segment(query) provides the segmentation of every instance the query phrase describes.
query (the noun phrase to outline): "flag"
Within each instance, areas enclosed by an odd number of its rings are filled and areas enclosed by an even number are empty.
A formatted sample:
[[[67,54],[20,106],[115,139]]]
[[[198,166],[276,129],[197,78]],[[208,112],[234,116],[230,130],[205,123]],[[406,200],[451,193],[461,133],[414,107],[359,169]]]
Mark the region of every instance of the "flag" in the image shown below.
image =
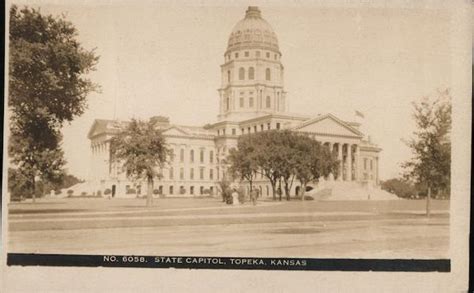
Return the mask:
[[[356,110],[355,113],[356,116],[363,118],[365,118],[364,114],[361,112]]]

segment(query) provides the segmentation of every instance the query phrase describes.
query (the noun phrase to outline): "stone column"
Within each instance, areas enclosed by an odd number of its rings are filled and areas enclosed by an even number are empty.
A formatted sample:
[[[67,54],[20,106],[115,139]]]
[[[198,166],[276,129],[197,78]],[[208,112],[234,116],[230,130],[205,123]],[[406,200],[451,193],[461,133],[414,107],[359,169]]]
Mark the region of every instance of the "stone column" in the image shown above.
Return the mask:
[[[339,142],[338,145],[338,152],[339,168],[339,172],[338,176],[337,181],[342,181],[343,179],[343,163],[342,148],[343,144]]]
[[[356,146],[355,159],[355,180],[358,181],[361,179],[360,172],[360,146],[358,145],[354,145]]]
[[[334,143],[330,142],[329,143],[329,148],[330,154],[332,157],[333,151]],[[331,180],[335,180],[335,176],[334,172],[331,172],[330,177],[329,175],[330,180],[333,179]],[[331,175],[332,173],[332,177]]]
[[[380,158],[376,157],[375,164],[376,171],[375,178],[376,185],[380,184],[379,183],[379,159]]]
[[[349,144],[347,146],[347,159],[346,157],[347,165],[347,181],[352,181],[352,146],[353,145]]]

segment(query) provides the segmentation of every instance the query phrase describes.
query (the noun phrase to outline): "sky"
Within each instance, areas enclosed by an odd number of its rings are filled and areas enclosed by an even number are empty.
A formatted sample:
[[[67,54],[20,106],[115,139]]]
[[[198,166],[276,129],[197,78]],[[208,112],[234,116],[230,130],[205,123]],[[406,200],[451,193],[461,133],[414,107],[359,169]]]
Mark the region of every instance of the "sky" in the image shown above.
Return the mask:
[[[361,129],[384,150],[380,154],[380,179],[398,177],[401,171],[400,163],[411,157],[410,149],[402,142],[402,138],[409,138],[414,128],[411,103],[434,94],[437,89],[450,88],[452,83],[452,51],[449,31],[451,19],[448,10],[442,9],[345,7],[313,5],[303,6],[295,2],[290,6],[260,6],[263,17],[270,23],[278,37],[285,73],[285,88],[292,113],[311,115],[331,113],[344,120],[356,120],[355,109],[365,114]],[[93,49],[100,58],[96,71],[88,77],[101,86],[101,93],[91,93],[88,97],[88,110],[63,128],[64,140],[63,144],[69,172],[86,180],[89,170],[90,142],[86,135],[95,119],[114,119],[147,118],[158,115],[168,116],[172,123],[194,125],[216,122],[218,111],[218,89],[220,85],[220,66],[224,60],[228,37],[234,25],[243,18],[247,7],[246,3],[234,2],[232,6],[187,6],[158,2],[143,2],[139,5],[120,1],[112,5],[102,0],[99,5],[81,4],[32,5],[40,8],[43,13],[62,14],[78,28],[78,38],[85,49]]]

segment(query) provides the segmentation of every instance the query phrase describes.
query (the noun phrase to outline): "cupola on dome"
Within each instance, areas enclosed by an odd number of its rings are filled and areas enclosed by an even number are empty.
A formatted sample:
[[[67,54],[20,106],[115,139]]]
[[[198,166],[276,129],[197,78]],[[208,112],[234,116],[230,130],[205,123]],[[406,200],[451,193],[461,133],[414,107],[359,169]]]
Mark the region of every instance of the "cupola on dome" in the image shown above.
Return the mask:
[[[238,22],[233,29],[229,37],[228,43],[227,52],[243,49],[254,48],[268,49],[279,53],[279,49],[277,37],[269,23],[261,17],[261,12],[258,7],[250,6],[246,12],[245,18]]]

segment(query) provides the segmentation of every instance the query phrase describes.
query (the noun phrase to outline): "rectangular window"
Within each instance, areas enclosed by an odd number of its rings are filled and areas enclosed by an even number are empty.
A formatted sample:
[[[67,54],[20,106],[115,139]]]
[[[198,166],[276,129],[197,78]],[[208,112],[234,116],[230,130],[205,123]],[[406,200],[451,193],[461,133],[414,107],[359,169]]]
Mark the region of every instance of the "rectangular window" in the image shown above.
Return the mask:
[[[172,194],[174,193],[174,189],[173,186],[170,186],[169,189],[169,194],[173,195]]]
[[[257,131],[257,126],[255,124],[254,129],[254,133],[258,132]]]
[[[194,170],[192,167],[190,170],[190,179],[193,180],[194,180]]]
[[[260,126],[262,132],[264,129],[264,125],[262,124]]]
[[[242,96],[240,99],[240,103],[239,104],[240,108],[243,108],[244,106],[244,99]]]
[[[232,131],[232,135],[236,135],[236,129],[233,128]]]
[[[170,149],[170,161],[172,161],[173,162],[175,158],[174,149]]]
[[[225,129],[223,129],[222,132],[223,135],[225,135]]]
[[[260,57],[261,53],[260,51],[256,51],[256,57]]]
[[[270,53],[268,52],[266,52],[266,57],[269,58],[270,58]]]
[[[200,163],[204,163],[204,151],[202,148],[200,151]]]
[[[212,180],[213,180],[213,171],[212,167],[209,171],[209,179]]]
[[[193,163],[194,163],[194,150],[190,150],[190,162]]]
[[[364,170],[367,170],[367,158],[364,158]]]
[[[204,167],[201,167],[200,170],[200,179],[203,180],[204,178]]]
[[[217,130],[217,136],[221,135],[220,134],[220,130]]]
[[[191,186],[190,189],[190,194],[193,195],[194,193],[194,186]]]
[[[370,169],[372,172],[373,168],[373,160],[370,160]]]
[[[248,134],[252,133],[251,132],[251,128],[249,126],[248,128]]]
[[[183,163],[184,161],[184,149],[181,149],[180,152],[180,162]]]
[[[254,105],[254,99],[255,98],[251,97],[249,99],[249,106],[251,109]]]
[[[210,151],[210,158],[209,156],[210,160],[210,163],[213,163],[213,151]]]
[[[235,53],[235,58],[238,58],[239,56],[239,54],[237,53]]]
[[[220,178],[219,167],[216,168],[217,179],[219,180]]]
[[[245,131],[243,127],[241,130],[241,134],[244,134]]]
[[[174,177],[174,172],[173,167],[170,167],[169,172],[169,179],[173,179]]]
[[[276,129],[280,129],[280,123],[276,123]]]
[[[247,51],[245,51],[245,57],[249,57],[249,52]]]
[[[184,168],[180,168],[180,180],[183,180],[184,178]]]
[[[267,125],[268,130],[272,129],[271,128],[271,124],[269,122]]]

